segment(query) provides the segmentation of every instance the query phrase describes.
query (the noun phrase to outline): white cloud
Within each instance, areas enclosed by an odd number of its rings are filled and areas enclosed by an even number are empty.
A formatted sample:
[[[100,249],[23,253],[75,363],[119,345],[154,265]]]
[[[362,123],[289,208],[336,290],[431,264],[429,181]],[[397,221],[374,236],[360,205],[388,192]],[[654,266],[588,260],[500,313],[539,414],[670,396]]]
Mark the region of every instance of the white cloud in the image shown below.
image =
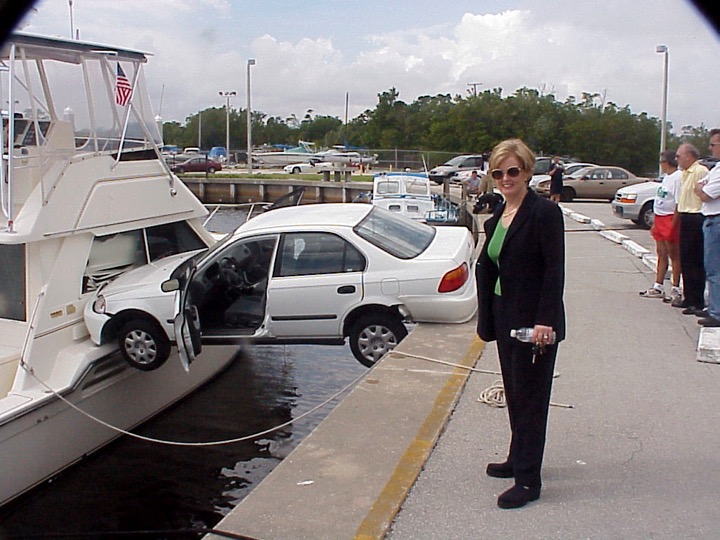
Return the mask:
[[[478,91],[501,87],[506,95],[523,86],[554,92],[559,100],[586,92],[604,94],[607,100],[656,117],[660,115],[662,72],[662,57],[654,52],[656,44],[667,44],[670,52],[670,89],[668,118],[678,130],[683,124],[720,126],[720,116],[715,97],[720,78],[715,61],[719,51],[718,36],[684,0],[619,0],[566,2],[559,0],[490,0],[482,3],[460,0],[441,9],[432,1],[396,0],[391,14],[381,3],[369,0],[361,17],[356,3],[237,0],[79,1],[75,3],[75,21],[84,39],[120,44],[154,52],[147,71],[153,99],[158,99],[164,84],[163,118],[180,120],[206,107],[224,105],[217,92],[231,90],[239,93],[232,106],[245,107],[246,63],[252,56],[258,63],[252,68],[253,108],[274,117],[303,116],[307,109],[344,118],[345,94],[350,93],[350,117],[375,107],[378,94],[394,86],[408,103],[421,95],[466,94],[469,83],[483,82]],[[67,3],[62,0],[44,0],[37,5],[37,13],[29,17],[29,31],[68,36]]]

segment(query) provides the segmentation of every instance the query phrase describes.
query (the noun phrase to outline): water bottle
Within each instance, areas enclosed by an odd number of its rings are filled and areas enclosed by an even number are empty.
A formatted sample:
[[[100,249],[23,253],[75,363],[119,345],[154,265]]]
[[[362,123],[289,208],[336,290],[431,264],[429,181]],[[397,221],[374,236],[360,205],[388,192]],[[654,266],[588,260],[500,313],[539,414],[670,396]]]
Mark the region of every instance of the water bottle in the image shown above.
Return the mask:
[[[533,343],[533,333],[534,329],[529,327],[513,329],[510,332],[510,336],[517,339],[522,342]],[[554,344],[556,339],[556,333],[553,331],[551,335],[551,339],[546,344],[550,345]]]

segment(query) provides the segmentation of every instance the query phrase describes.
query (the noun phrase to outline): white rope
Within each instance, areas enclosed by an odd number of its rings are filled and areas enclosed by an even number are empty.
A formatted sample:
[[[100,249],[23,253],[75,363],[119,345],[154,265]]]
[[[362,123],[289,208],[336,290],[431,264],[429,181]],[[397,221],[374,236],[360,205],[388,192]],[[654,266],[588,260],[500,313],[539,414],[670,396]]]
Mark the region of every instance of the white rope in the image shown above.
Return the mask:
[[[496,380],[492,385],[483,391],[477,401],[481,402],[493,407],[500,408],[506,407],[506,402],[504,388],[502,380]]]
[[[504,387],[501,380],[496,380],[492,385],[482,392],[477,401],[487,404],[491,406],[501,408],[506,406]],[[419,355],[394,350],[387,354],[399,354],[407,357],[411,357],[431,362],[458,368],[462,368],[472,372],[497,375],[502,375],[499,371],[486,370],[448,362]],[[561,408],[574,408],[572,404],[567,404],[551,402],[550,406]],[[559,372],[555,371],[553,374],[553,378],[559,377]]]
[[[367,375],[368,372],[364,372],[343,388],[315,407],[297,417],[279,425],[257,433],[231,439],[201,442],[187,442],[166,440],[143,436],[126,430],[113,425],[85,411],[69,401],[35,375],[32,369],[23,364],[23,369],[42,386],[70,407],[88,418],[118,433],[148,442],[172,446],[196,447],[215,446],[226,445],[253,439],[273,432],[299,421],[323,407],[351,388]]]

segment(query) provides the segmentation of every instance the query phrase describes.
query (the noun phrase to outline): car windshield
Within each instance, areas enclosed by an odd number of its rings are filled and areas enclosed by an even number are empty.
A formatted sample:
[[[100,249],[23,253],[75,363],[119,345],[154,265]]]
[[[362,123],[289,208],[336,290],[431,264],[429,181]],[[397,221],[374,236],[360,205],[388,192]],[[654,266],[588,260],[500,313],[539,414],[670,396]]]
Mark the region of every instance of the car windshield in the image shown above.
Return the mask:
[[[571,174],[568,175],[569,177],[574,178],[581,178],[590,172],[591,168],[592,167],[584,167],[582,168],[577,170]]]
[[[445,166],[457,166],[461,165],[464,160],[465,160],[466,156],[460,155],[462,156],[457,156],[444,163]]]
[[[436,233],[435,229],[428,225],[411,220],[378,207],[374,207],[370,212],[354,229],[356,234],[386,252],[400,259],[411,259],[422,253],[431,243]]]

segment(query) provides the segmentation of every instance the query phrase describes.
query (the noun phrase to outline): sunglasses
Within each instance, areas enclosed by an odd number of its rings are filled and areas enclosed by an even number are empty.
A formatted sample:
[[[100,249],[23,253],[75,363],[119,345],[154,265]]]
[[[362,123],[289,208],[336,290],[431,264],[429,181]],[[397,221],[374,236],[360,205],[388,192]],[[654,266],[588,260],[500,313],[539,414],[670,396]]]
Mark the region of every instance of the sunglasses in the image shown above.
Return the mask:
[[[491,171],[490,176],[495,180],[501,180],[506,173],[509,178],[517,178],[520,174],[522,170],[520,167],[512,166],[504,171],[501,169],[495,169]]]

